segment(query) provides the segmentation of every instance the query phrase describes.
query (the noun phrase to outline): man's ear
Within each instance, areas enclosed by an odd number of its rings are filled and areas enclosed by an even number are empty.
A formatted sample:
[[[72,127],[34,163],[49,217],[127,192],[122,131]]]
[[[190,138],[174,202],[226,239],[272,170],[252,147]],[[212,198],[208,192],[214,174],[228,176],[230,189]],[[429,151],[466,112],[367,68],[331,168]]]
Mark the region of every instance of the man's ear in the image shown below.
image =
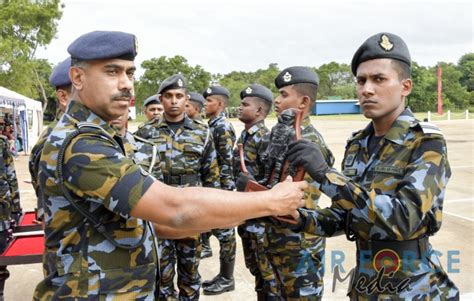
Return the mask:
[[[69,70],[69,76],[73,87],[79,91],[81,91],[83,87],[84,76],[85,72],[83,68],[72,66]]]
[[[406,97],[411,93],[413,85],[412,79],[407,78],[407,79],[402,80],[402,94],[405,98]]]
[[[69,93],[62,89],[57,89],[56,91],[56,95],[59,103],[62,108],[66,108],[69,98]]]
[[[298,105],[298,109],[303,110],[304,110],[310,106],[311,104],[311,100],[309,96],[305,95],[306,96],[302,96],[300,100]]]

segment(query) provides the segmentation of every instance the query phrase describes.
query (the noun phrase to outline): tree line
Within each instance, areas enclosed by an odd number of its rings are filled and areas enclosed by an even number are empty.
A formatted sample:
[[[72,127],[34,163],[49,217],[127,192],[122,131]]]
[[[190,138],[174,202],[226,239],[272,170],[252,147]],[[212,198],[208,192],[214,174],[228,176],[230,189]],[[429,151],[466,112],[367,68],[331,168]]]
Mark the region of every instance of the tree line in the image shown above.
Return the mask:
[[[0,85],[42,102],[46,112],[55,112],[55,99],[54,88],[49,85],[48,78],[54,66],[46,60],[36,58],[35,53],[38,47],[49,45],[57,32],[57,23],[62,16],[63,5],[60,0],[40,1],[18,0],[2,0],[0,4],[0,79]],[[185,57],[177,55],[173,57],[163,56],[146,60],[141,64],[144,74],[135,80],[136,107],[140,107],[146,98],[156,93],[161,82],[168,77],[180,71],[188,80],[188,86],[191,91],[201,92],[210,85],[219,84],[228,88],[231,93],[230,106],[238,106],[240,102],[239,94],[248,84],[258,83],[268,87],[277,95],[277,91],[274,85],[274,79],[281,70],[286,67],[273,63],[264,68],[249,72],[235,71],[225,74],[212,74],[200,65],[191,66]],[[439,62],[437,66],[420,66],[414,61],[412,67],[412,75],[414,87],[408,101],[413,111],[437,111],[437,71],[438,65],[442,68],[443,100],[443,108],[457,110],[474,109],[474,53],[467,53],[461,57],[457,63]],[[355,81],[348,64],[335,62],[330,62],[314,68],[321,79],[317,99],[355,99]]]

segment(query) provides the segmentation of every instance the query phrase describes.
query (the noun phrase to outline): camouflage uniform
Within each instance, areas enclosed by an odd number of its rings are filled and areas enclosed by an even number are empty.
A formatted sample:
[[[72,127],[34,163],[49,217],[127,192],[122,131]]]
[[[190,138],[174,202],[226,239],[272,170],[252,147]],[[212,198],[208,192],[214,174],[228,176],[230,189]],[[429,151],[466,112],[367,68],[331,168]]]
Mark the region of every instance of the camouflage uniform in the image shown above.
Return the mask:
[[[3,252],[8,242],[10,235],[10,229],[13,225],[14,218],[13,213],[21,214],[21,209],[19,206],[19,191],[13,156],[10,151],[8,145],[8,141],[6,137],[0,134],[0,214],[0,251]]]
[[[69,105],[67,111],[58,122],[46,142],[41,157],[39,179],[42,190],[45,213],[45,250],[43,258],[45,277],[37,286],[34,295],[34,300],[47,299],[102,300],[116,298],[127,300],[153,300],[157,265],[156,250],[152,233],[149,223],[130,216],[130,212],[152,184],[155,179],[124,155],[123,145],[113,129],[103,120],[80,103],[73,100]],[[95,229],[72,205],[70,201],[66,199],[58,181],[56,170],[58,164],[57,157],[62,144],[77,128],[83,121],[97,125],[103,134],[91,133],[83,133],[73,139],[66,149],[63,170],[66,189],[77,199],[76,204],[96,216],[100,217],[106,232],[114,237],[114,242],[129,246],[139,244],[131,249],[116,246]],[[117,141],[117,145],[111,141]]]
[[[219,172],[216,155],[211,134],[206,124],[201,121],[193,120],[186,116],[183,125],[174,132],[164,118],[143,127],[138,131],[137,135],[149,140],[157,145],[165,183],[176,187],[201,186],[219,188]],[[160,289],[159,298],[165,298],[174,295],[173,279],[175,274],[175,264],[177,260],[179,296],[181,300],[199,300],[201,282],[201,278],[198,270],[200,258],[201,247],[199,236],[176,240],[159,239],[160,269]]]
[[[267,240],[266,238],[267,250],[267,255],[276,273],[276,277],[282,290],[282,296],[287,300],[317,300],[321,298],[323,293],[324,259],[325,239],[310,233],[301,233],[295,232],[286,227],[278,226],[267,222],[266,228]],[[328,165],[332,166],[334,162],[334,158],[319,132],[312,125],[310,119],[307,115],[302,121],[301,128],[302,138],[314,142],[320,146],[324,157]],[[317,208],[319,198],[321,194],[318,183],[313,180],[307,173],[304,178],[310,184],[308,190],[305,192],[306,208]]]
[[[265,225],[260,219],[247,220],[243,225],[237,227],[238,232],[241,237],[245,261],[246,266],[255,278],[255,290],[271,296],[278,296],[279,294],[273,270],[269,263],[264,251]],[[263,120],[251,126],[248,130],[243,130],[236,144],[243,144],[245,164],[250,176],[259,182],[264,176],[264,163],[261,156],[267,148],[269,136],[269,130],[265,125]],[[241,172],[239,150],[235,147],[234,154],[235,161],[234,164],[234,174],[236,180]]]
[[[214,143],[217,154],[217,159],[220,172],[220,185],[222,189],[229,190],[234,190],[235,186],[233,170],[233,149],[236,139],[235,131],[231,123],[227,119],[224,112],[221,112],[217,117],[210,119],[208,123],[214,138]],[[235,261],[236,248],[235,231],[234,227],[229,229],[214,229],[210,232],[219,240],[220,248],[220,252],[219,256],[221,261],[228,262]]]
[[[379,142],[372,154],[368,153],[368,142],[374,132],[372,124],[355,134],[348,140],[342,167],[343,175],[334,170],[327,172],[320,189],[333,200],[330,208],[300,211],[305,219],[304,231],[324,236],[333,236],[345,230],[351,240],[356,240],[358,248],[357,264],[349,294],[353,300],[455,300],[459,298],[457,288],[442,269],[438,256],[427,241],[427,237],[437,232],[441,225],[443,200],[445,188],[451,173],[447,157],[446,143],[441,132],[434,125],[416,120],[410,110],[406,109],[397,119],[391,128]],[[394,288],[404,280],[408,282],[410,289],[405,289],[398,293],[376,292],[370,294],[356,290],[356,286],[362,277],[372,280],[377,277],[377,272],[373,264],[379,249],[385,249],[392,264],[397,255],[401,259],[399,270],[395,268],[392,277],[385,275],[382,282],[391,282]],[[416,246],[413,250],[408,244]],[[387,268],[397,267],[388,265]]]

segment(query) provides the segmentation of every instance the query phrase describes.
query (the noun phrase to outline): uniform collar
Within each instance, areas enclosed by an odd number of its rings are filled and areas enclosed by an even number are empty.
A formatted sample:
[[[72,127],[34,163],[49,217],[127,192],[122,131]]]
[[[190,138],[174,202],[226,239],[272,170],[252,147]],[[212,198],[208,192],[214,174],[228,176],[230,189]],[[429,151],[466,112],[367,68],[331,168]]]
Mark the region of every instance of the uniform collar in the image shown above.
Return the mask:
[[[88,108],[81,103],[75,100],[71,100],[66,110],[66,114],[70,116],[70,117],[78,122],[89,122],[100,126],[108,133],[112,136],[116,135],[116,131],[109,124],[96,114],[94,113]]]
[[[194,121],[185,114],[184,116],[184,120],[183,127],[187,129],[191,129],[191,130],[195,129]],[[159,118],[157,127],[159,128],[162,127],[169,127],[169,125],[165,118],[164,117],[160,119]]]
[[[260,129],[265,127],[264,120],[261,120],[251,126],[247,131],[248,134],[251,135],[252,135],[260,130]]]
[[[309,116],[305,116],[305,118],[304,116],[301,122],[301,126],[304,128],[308,127],[308,126],[312,125],[311,122],[311,121]]]
[[[212,118],[209,120],[209,124],[213,124],[222,119],[225,119],[226,117],[226,115],[224,111],[223,111],[219,113],[216,117]]]

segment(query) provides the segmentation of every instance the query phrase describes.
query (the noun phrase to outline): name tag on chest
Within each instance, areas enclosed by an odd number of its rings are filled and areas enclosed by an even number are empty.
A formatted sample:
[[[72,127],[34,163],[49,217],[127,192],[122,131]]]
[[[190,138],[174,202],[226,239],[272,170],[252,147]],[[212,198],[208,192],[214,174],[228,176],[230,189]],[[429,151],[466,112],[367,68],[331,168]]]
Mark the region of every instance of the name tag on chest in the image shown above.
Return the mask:
[[[376,173],[380,173],[391,174],[401,176],[404,174],[404,169],[399,167],[391,166],[376,166],[374,170]]]

